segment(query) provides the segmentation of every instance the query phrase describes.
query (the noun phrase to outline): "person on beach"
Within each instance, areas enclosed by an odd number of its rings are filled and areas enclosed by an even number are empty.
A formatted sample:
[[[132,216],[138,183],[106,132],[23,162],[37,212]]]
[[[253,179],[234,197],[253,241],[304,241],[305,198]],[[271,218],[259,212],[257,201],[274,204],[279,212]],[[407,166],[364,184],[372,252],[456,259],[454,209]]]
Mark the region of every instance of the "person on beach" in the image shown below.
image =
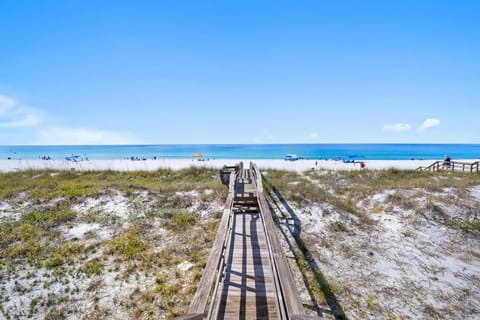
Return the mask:
[[[443,162],[443,166],[447,168],[449,168],[451,164],[451,158],[446,154],[445,154]]]
[[[364,161],[360,162],[360,168],[362,168],[362,169],[366,167],[364,166],[366,166],[364,162],[362,162]]]

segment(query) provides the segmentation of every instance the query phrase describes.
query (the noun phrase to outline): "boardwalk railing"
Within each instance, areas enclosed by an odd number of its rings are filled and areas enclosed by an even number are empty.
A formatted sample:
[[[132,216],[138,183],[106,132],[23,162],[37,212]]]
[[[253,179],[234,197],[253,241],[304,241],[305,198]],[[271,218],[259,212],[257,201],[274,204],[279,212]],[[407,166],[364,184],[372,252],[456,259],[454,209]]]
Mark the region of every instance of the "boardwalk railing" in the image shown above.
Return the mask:
[[[234,188],[236,177],[236,173],[232,172],[229,179],[229,193],[224,208],[223,214],[214,244],[203,273],[198,285],[198,288],[189,307],[188,314],[175,318],[181,320],[191,320],[209,318],[214,304],[212,301],[208,307],[210,298],[214,299],[225,267],[225,251],[227,247],[227,243],[230,237],[232,216],[233,212]]]
[[[276,274],[277,289],[278,287],[277,297],[279,305],[283,305],[286,314],[281,314],[287,319],[307,320],[322,319],[315,316],[310,316],[306,314],[301,301],[299,293],[294,281],[293,275],[289,266],[282,247],[277,235],[275,231],[276,227],[272,213],[264,195],[263,190],[263,186],[261,173],[256,165],[251,162],[250,169],[254,175],[257,188],[257,195],[262,218],[266,229],[267,241],[273,257],[273,270]]]
[[[442,161],[437,161],[426,167],[420,167],[416,170],[431,171],[439,171],[441,170],[458,171],[474,173],[480,173],[480,160],[472,163],[455,161],[446,162]]]
[[[224,314],[218,312],[220,304],[227,303],[222,297],[220,289],[227,283],[231,284],[230,280],[226,281],[224,277],[226,270],[231,275],[230,257],[227,251],[235,247],[232,237],[237,236],[238,231],[233,231],[236,219],[242,214],[237,205],[245,204],[245,193],[237,199],[235,195],[237,183],[244,187],[247,179],[249,185],[254,185],[255,191],[254,201],[258,207],[259,217],[262,223],[260,227],[264,231],[267,250],[262,258],[269,262],[273,276],[274,288],[274,300],[278,314],[271,317],[286,320],[312,320],[321,318],[314,316],[310,316],[306,314],[290,268],[279,239],[276,232],[277,227],[274,221],[272,213],[264,194],[261,174],[257,166],[251,162],[249,169],[243,170],[243,163],[241,163],[235,172],[230,172],[229,183],[229,191],[222,218],[213,247],[187,314],[176,318],[180,320],[192,319],[221,319]],[[244,305],[240,308],[248,309],[252,306]],[[268,308],[268,306],[261,305],[260,308]],[[245,261],[242,269],[247,266]],[[245,175],[252,178],[245,179]],[[242,251],[248,249],[243,246]],[[234,213],[234,204],[237,209]],[[228,255],[230,260],[225,260]],[[240,311],[245,315],[245,310]],[[261,283],[265,279],[259,279]],[[265,282],[259,286],[265,286]],[[222,177],[222,181],[227,180]]]

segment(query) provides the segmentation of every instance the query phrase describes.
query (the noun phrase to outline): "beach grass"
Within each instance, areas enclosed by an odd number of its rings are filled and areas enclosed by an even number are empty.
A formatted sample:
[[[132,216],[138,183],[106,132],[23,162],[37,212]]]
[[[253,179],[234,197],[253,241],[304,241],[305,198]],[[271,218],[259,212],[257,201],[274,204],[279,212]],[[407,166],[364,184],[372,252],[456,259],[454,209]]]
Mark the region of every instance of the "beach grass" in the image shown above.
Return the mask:
[[[421,171],[409,170],[388,169],[383,170],[341,171],[316,171],[310,170],[303,173],[289,172],[277,170],[264,170],[264,177],[265,183],[278,190],[286,200],[301,206],[317,203],[329,203],[338,209],[352,213],[358,213],[362,211],[357,204],[358,200],[386,190],[407,190],[414,191],[420,189],[433,193],[442,191],[447,188],[453,188],[458,195],[466,194],[467,188],[480,184],[480,175],[458,172],[438,172],[434,173]],[[408,208],[415,208],[419,205],[411,202],[408,197],[401,193],[397,192],[389,196],[390,202]],[[431,203],[427,203],[427,209],[440,210]]]
[[[94,197],[108,192],[112,189],[127,192],[142,190],[157,192],[173,192],[212,189],[220,196],[223,191],[220,184],[211,177],[216,177],[217,170],[192,167],[181,170],[161,169],[153,172],[139,171],[124,172],[108,171],[81,172],[77,171],[39,171],[29,170],[18,173],[0,173],[0,199],[12,198],[21,194],[28,194],[37,201],[48,200],[58,197],[69,199],[81,197]]]
[[[60,319],[72,314],[80,315],[79,306],[74,302],[86,299],[94,302],[93,308],[86,313],[87,318],[109,318],[114,312],[102,303],[104,298],[131,317],[150,318],[166,317],[170,318],[184,313],[194,292],[216,231],[220,209],[228,190],[221,184],[217,170],[201,168],[189,168],[181,170],[160,170],[153,172],[123,172],[105,171],[87,172],[65,171],[29,171],[0,174],[0,204],[7,203],[15,213],[0,219],[0,278],[9,280],[0,282],[0,318],[21,318],[28,308],[30,314],[41,313],[45,319]],[[125,292],[102,294],[106,284],[113,280],[118,288],[127,287]],[[19,292],[27,296],[28,306],[10,304]],[[69,235],[70,231],[83,226],[87,231]],[[183,262],[189,267],[182,272],[176,267]],[[97,204],[82,210],[89,203]]]

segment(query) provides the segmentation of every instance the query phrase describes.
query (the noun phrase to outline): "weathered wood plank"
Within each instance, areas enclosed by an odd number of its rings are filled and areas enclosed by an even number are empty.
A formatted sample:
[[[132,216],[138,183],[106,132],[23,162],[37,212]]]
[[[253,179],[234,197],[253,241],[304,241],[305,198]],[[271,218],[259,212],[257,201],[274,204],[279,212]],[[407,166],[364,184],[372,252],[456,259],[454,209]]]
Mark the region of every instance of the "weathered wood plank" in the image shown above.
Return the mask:
[[[236,214],[233,221],[234,228],[228,252],[225,278],[220,295],[217,319],[237,319],[241,318],[250,319],[279,319],[276,295],[277,290],[275,284],[268,247],[263,222],[258,212]],[[247,170],[245,175],[252,175]]]
[[[276,226],[274,222],[272,214],[264,195],[263,190],[261,174],[257,166],[253,164],[252,166],[255,174],[258,191],[258,195],[259,207],[264,219],[266,228],[269,231],[267,235],[269,237],[272,253],[274,259],[283,298],[287,313],[291,315],[296,314],[301,315],[305,314],[303,306],[290,269],[284,254],[283,249],[276,233]]]
[[[215,277],[218,273],[225,243],[228,232],[233,203],[233,190],[235,182],[235,173],[231,173],[230,176],[229,193],[225,205],[223,214],[214,244],[208,259],[197,289],[189,308],[189,314],[206,314],[207,303],[215,281]]]

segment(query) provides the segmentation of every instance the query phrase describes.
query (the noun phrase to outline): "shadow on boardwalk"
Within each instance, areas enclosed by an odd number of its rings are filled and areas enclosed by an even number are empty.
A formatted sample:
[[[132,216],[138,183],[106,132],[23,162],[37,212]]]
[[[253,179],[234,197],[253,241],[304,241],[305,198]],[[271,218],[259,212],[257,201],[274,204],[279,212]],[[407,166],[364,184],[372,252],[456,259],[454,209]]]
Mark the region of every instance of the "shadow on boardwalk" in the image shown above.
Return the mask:
[[[234,317],[240,319],[268,319],[270,315],[273,319],[279,316],[275,312],[271,314],[273,298],[268,298],[272,293],[267,290],[272,280],[270,276],[264,272],[267,267],[262,257],[262,245],[265,245],[265,236],[258,210],[244,212],[241,214],[234,214],[232,226],[233,230],[225,273],[225,278],[221,293],[219,307],[216,319],[222,319]]]
[[[267,198],[270,208],[275,215],[276,224],[284,224],[291,234],[290,238],[284,228],[279,228],[288,244],[291,251],[294,255],[297,264],[302,261],[307,261],[310,269],[313,273],[316,281],[322,292],[331,310],[321,308],[313,292],[315,290],[308,282],[304,273],[302,271],[302,276],[313,304],[312,308],[317,312],[318,316],[323,316],[324,313],[330,313],[337,319],[343,320],[347,318],[342,307],[323,273],[314,259],[301,237],[301,223],[295,212],[284,198],[276,187],[270,183],[268,179],[262,175],[262,178]],[[283,219],[277,214],[286,212],[289,215]],[[291,237],[293,237],[295,244],[292,244]]]

